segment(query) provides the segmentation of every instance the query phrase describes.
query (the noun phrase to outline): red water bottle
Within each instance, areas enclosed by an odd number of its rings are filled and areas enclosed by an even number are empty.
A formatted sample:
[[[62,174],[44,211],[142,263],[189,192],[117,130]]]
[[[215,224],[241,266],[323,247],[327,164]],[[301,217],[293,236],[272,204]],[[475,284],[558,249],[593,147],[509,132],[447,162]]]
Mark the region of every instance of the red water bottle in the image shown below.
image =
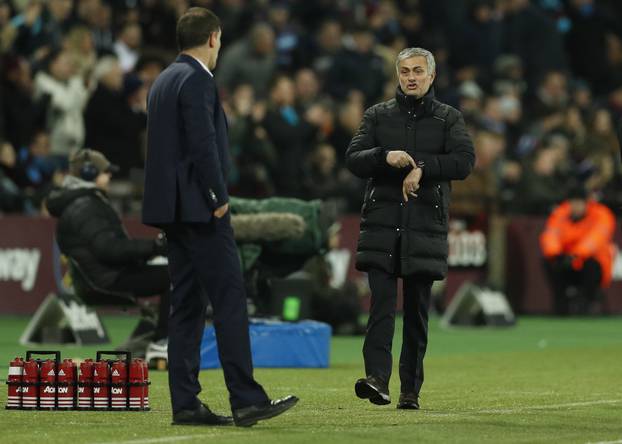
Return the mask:
[[[93,376],[94,364],[91,359],[87,359],[80,364],[80,370],[78,382],[78,410],[89,410],[93,408]]]
[[[142,361],[138,359],[133,359],[130,364],[129,373],[129,410],[142,410],[144,402],[143,403],[144,395],[143,388],[144,380],[144,376]]]
[[[48,359],[42,362],[40,369],[39,403],[39,409],[56,409],[56,362]]]
[[[106,410],[110,407],[109,402],[110,378],[110,371],[108,361],[104,360],[95,363],[93,375],[93,400],[94,410]]]
[[[125,362],[120,360],[113,362],[111,368],[111,409],[127,409],[128,394],[127,379],[127,366]]]
[[[8,390],[6,409],[20,409],[22,406],[21,396],[22,396],[24,366],[24,362],[22,358],[17,357],[12,361],[10,362],[9,367],[7,380]]]
[[[59,368],[58,375],[58,384],[57,388],[58,400],[58,408],[61,410],[69,410],[75,408],[75,397],[76,375],[76,364],[70,359],[64,359]]]
[[[37,360],[27,360],[24,364],[24,370],[21,389],[22,401],[22,409],[37,409],[38,400],[39,366]]]
[[[143,410],[150,410],[149,395],[149,383],[150,385],[148,374],[148,363],[142,359],[143,373]]]

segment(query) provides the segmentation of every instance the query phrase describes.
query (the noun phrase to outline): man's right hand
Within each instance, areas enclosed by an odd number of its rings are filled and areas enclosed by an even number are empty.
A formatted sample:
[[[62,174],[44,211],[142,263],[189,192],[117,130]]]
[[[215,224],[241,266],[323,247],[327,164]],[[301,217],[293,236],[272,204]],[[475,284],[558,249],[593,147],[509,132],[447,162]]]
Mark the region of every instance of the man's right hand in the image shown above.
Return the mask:
[[[416,164],[414,160],[407,152],[399,150],[396,150],[387,152],[386,160],[389,165],[396,168],[403,168],[409,165],[416,169]]]
[[[228,202],[222,206],[216,209],[213,214],[214,214],[215,217],[219,219],[223,217],[227,212],[229,208]]]

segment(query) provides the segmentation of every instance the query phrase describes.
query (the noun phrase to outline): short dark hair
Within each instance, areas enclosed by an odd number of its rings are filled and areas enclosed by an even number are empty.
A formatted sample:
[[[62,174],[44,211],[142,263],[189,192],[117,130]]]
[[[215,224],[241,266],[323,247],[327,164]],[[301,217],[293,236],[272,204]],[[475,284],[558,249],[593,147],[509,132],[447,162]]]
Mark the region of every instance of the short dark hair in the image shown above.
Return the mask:
[[[180,51],[182,51],[204,45],[208,40],[211,34],[220,30],[221,26],[219,18],[211,11],[205,8],[197,7],[192,7],[181,16],[177,23],[176,32],[177,43]]]

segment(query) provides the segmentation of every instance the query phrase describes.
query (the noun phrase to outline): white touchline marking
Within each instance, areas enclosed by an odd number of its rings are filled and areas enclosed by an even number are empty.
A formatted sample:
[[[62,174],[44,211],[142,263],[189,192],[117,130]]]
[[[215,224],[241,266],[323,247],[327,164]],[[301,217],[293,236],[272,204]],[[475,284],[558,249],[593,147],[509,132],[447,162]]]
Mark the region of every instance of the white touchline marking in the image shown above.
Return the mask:
[[[513,408],[499,409],[482,409],[478,410],[474,409],[457,410],[439,411],[423,411],[426,415],[433,416],[444,416],[449,417],[453,416],[457,417],[466,415],[481,414],[510,414],[533,410],[551,410],[576,407],[613,404],[622,403],[622,399],[618,399],[616,400],[600,400],[580,402],[557,404],[539,405],[525,406]]]
[[[203,434],[185,435],[175,436],[156,438],[148,438],[132,440],[101,443],[99,444],[147,444],[170,443],[184,441],[200,438],[212,437],[216,436],[216,433],[201,433]],[[233,434],[242,434],[242,432],[237,433],[233,432]],[[231,435],[231,433],[227,433],[227,437]]]
[[[520,407],[504,409],[492,409],[476,410],[476,412],[481,413],[496,413],[500,414],[511,413],[515,413],[527,410],[539,410],[558,409],[572,407],[590,406],[595,405],[610,404],[614,404],[622,402],[622,398],[617,400],[600,400],[570,403],[529,406]]]
[[[465,410],[459,411],[459,410],[443,412],[439,411],[429,411],[423,410],[422,412],[427,416],[457,417],[472,414],[509,414],[532,410],[551,410],[576,407],[613,404],[622,403],[622,399],[614,400],[600,400],[559,404],[539,405],[519,407],[515,408],[500,409]],[[107,442],[98,444],[147,444],[170,443],[185,441],[197,438],[214,437],[216,433],[207,434],[186,435],[155,438],[147,438],[134,440]],[[599,442],[586,444],[622,444],[622,439],[617,441]],[[230,436],[232,433],[228,431],[227,436]],[[234,433],[233,434],[243,434],[243,432]]]

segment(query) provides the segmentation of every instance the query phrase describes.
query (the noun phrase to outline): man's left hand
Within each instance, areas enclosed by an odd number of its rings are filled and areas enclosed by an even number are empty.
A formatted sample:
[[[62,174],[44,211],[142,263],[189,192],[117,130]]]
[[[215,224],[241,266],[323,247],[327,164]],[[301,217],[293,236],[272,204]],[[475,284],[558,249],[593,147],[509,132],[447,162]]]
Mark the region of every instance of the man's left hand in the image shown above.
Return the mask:
[[[405,203],[408,201],[408,196],[417,197],[416,191],[418,190],[420,186],[419,183],[421,179],[423,172],[423,171],[420,167],[413,168],[403,181],[402,190]]]

